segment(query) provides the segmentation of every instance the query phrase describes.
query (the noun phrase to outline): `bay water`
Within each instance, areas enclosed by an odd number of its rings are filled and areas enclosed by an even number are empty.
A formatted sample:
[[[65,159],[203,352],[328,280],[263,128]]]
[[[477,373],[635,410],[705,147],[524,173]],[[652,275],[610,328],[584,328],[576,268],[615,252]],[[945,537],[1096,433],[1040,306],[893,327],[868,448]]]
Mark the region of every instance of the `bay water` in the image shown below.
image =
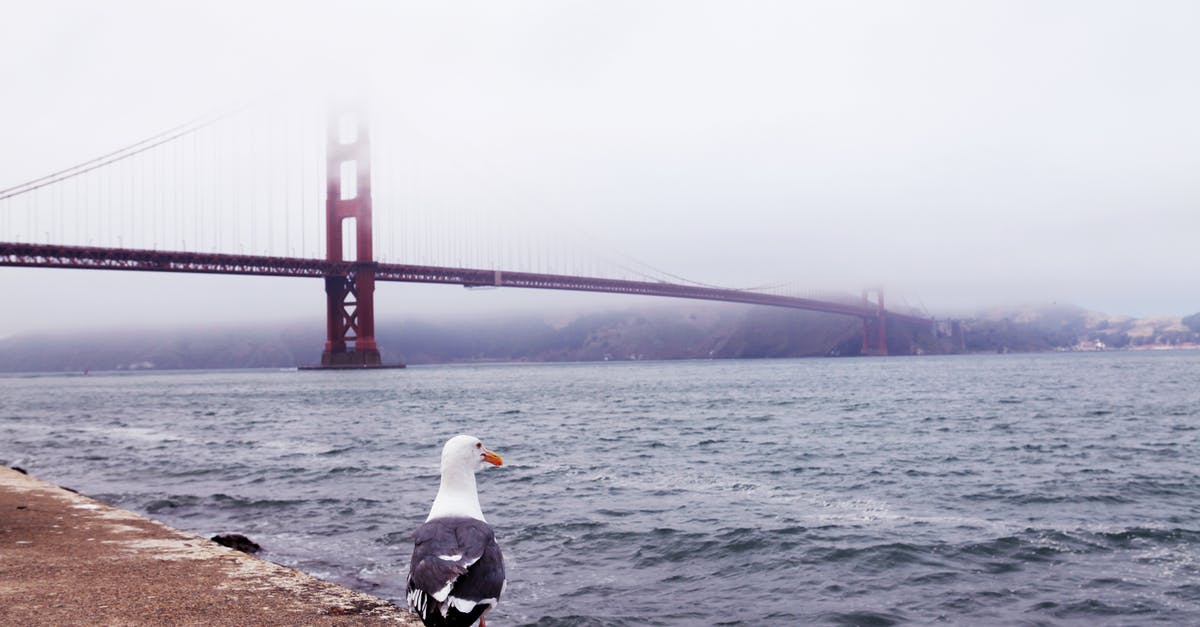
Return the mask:
[[[411,532],[423,521],[437,489],[440,446],[457,432],[477,435],[506,461],[478,476],[483,509],[505,552],[509,585],[489,625],[583,625],[1200,624],[1200,351],[881,358],[446,366],[355,372],[242,371],[13,375],[0,376],[0,462],[199,535],[240,532],[264,546],[266,558],[403,604]]]

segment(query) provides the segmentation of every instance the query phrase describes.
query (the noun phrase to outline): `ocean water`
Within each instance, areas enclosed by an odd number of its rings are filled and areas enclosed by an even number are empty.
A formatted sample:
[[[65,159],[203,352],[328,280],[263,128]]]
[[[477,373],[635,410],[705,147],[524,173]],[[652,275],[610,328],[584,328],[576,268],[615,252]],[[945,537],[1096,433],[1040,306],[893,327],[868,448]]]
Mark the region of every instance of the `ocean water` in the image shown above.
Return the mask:
[[[439,446],[451,434],[471,432],[504,457],[506,465],[480,473],[481,502],[505,552],[510,583],[489,625],[583,625],[1200,624],[1200,352],[1174,352],[426,367],[372,372],[246,371],[0,377],[0,462],[196,533],[242,532],[267,548],[266,558],[402,603],[412,530],[421,523],[437,490]]]

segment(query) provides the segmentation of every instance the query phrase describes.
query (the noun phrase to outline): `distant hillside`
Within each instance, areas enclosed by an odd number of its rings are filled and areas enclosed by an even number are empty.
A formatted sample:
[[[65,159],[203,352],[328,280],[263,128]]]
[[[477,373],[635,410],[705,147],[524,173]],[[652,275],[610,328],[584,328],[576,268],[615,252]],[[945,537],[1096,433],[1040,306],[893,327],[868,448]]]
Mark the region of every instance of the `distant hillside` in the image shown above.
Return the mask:
[[[0,340],[0,372],[64,372],[154,369],[202,369],[283,367],[312,362],[313,346],[317,347],[317,362],[323,341],[321,324],[289,325],[277,329],[259,326],[166,329],[137,331],[113,330],[81,331],[59,334],[35,334],[14,336]]]
[[[1200,314],[1183,317],[1134,318],[1123,316],[1111,316],[1068,305],[1018,307],[990,310],[963,322],[967,352],[1022,352],[1056,350],[1095,350],[1192,347],[1200,345]]]
[[[534,314],[430,319],[387,319],[377,321],[377,339],[386,361],[417,364],[514,361],[535,362],[652,359],[767,358],[859,355],[862,325],[856,318],[778,308],[723,304],[691,303],[548,318]],[[277,325],[250,325],[130,331],[112,330],[14,336],[0,340],[0,372],[64,372],[157,369],[274,368],[318,363],[324,340],[324,322],[316,319]],[[1013,352],[1193,346],[1200,343],[1200,316],[1136,319],[1103,315],[1070,306],[995,309],[962,321],[963,338],[936,337],[928,330],[888,324],[888,350],[893,355],[969,352]]]
[[[855,318],[777,308],[700,303],[582,314],[549,320],[535,314],[453,319],[377,320],[377,339],[386,360],[418,364],[493,361],[577,361],[665,359],[795,357],[859,354],[862,324]],[[321,320],[283,324],[139,331],[99,331],[15,336],[0,341],[0,371],[50,371],[288,367],[319,362],[325,328]],[[902,330],[893,330],[893,353],[939,352],[931,338],[922,338],[923,347]]]

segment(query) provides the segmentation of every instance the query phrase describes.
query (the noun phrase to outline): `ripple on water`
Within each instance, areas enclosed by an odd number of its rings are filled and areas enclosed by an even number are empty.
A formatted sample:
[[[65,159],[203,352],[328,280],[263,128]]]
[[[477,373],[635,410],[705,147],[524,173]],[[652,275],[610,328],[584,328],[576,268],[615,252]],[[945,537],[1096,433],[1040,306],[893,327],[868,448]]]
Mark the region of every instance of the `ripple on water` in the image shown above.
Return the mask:
[[[423,520],[438,484],[438,447],[445,436],[474,431],[505,457],[506,466],[479,475],[483,508],[505,548],[511,582],[494,621],[512,625],[911,624],[1200,624],[1200,533],[1198,527],[1200,428],[1192,424],[1200,399],[1186,382],[1200,380],[1200,354],[964,356],[950,358],[432,367],[322,379],[320,373],[238,372],[1,379],[3,456],[43,477],[197,532],[244,532],[269,549],[272,559],[401,601],[412,531]]]

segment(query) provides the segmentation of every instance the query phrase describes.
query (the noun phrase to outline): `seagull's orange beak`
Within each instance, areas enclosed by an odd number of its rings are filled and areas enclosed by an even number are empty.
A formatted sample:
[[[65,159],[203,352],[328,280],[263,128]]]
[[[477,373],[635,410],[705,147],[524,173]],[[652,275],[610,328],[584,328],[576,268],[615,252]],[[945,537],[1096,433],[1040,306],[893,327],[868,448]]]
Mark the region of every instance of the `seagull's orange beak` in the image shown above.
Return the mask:
[[[483,460],[496,466],[501,466],[503,463],[502,458],[494,452],[485,449],[483,456]]]

